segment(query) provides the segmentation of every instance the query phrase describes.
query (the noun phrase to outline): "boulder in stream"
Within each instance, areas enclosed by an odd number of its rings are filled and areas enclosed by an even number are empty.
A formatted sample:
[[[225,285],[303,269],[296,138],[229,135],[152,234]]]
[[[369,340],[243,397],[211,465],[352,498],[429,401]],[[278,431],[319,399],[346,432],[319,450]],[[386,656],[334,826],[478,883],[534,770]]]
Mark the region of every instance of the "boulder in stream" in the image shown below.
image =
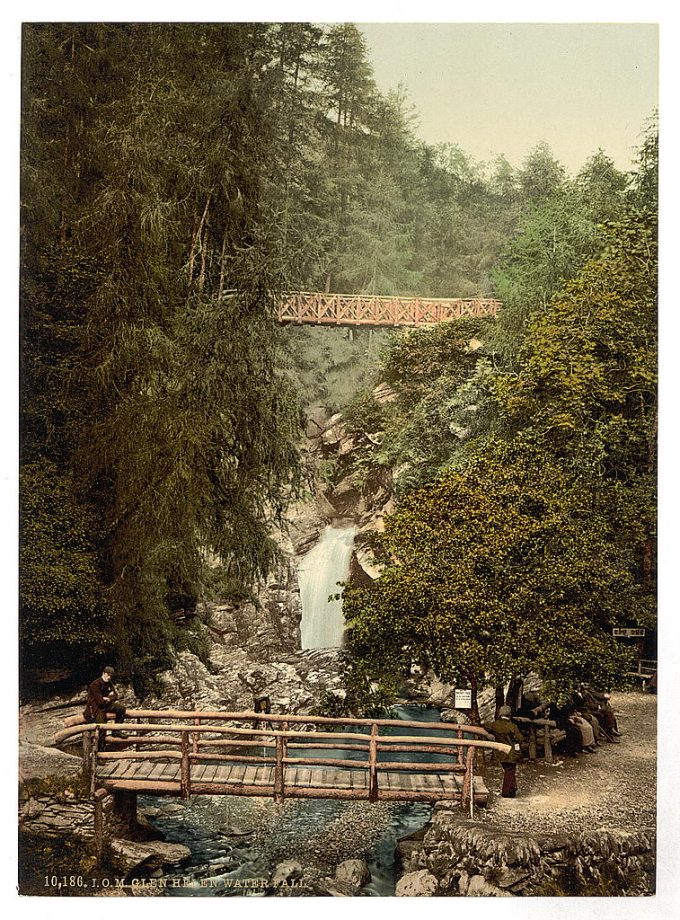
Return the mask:
[[[347,859],[337,866],[335,872],[335,879],[340,885],[345,886],[352,890],[357,891],[365,885],[371,880],[371,875],[368,866],[364,860],[358,859]]]
[[[395,893],[397,897],[431,897],[437,895],[438,883],[437,878],[426,869],[421,869],[402,876],[397,883]]]
[[[302,878],[303,869],[302,865],[296,860],[287,860],[278,864],[275,868],[272,875],[271,882],[273,887],[284,885],[291,881]]]
[[[111,862],[115,868],[126,874],[141,870],[152,872],[165,866],[178,866],[190,858],[191,852],[189,848],[181,844],[158,841],[142,842],[137,842],[125,839],[116,838],[110,841],[109,853]]]

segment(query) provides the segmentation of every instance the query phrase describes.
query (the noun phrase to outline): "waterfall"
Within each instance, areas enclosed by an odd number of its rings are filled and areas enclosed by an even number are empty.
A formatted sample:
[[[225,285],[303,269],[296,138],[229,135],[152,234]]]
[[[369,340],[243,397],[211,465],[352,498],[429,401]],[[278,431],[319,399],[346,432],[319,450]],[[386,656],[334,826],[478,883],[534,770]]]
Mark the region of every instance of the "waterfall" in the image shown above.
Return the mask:
[[[341,590],[337,583],[347,579],[354,540],[358,528],[340,528],[328,526],[324,531],[319,542],[304,557],[299,568],[299,580],[302,610],[301,633],[302,649],[341,647],[344,625],[341,600],[328,600],[329,595],[336,594]]]

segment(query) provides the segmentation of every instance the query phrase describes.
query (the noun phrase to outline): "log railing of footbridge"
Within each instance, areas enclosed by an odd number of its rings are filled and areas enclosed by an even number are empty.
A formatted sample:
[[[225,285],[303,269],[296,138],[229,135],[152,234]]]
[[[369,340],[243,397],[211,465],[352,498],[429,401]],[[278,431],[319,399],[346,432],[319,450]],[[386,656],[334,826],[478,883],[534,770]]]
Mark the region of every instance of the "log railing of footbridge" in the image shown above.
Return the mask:
[[[105,726],[93,723],[72,725],[56,734],[54,744],[62,744],[81,735],[86,769],[93,795],[97,788],[182,796],[216,794],[272,797],[279,803],[288,797],[414,801],[456,800],[469,807],[486,802],[486,788],[475,772],[476,754],[488,750],[509,752],[508,746],[495,742],[482,727],[448,723],[429,723],[394,720],[343,719],[248,712],[233,713],[165,710],[128,710],[126,723]],[[117,750],[99,750],[100,733],[106,732],[107,744]],[[443,762],[424,762],[417,758],[436,753]],[[428,731],[427,737],[408,734],[414,728]],[[395,755],[418,755],[404,762]],[[112,737],[112,728],[120,737]]]
[[[430,325],[465,317],[495,316],[503,304],[494,298],[435,298],[326,293],[301,291],[282,294],[278,300],[277,319],[282,324],[302,324],[389,327]]]

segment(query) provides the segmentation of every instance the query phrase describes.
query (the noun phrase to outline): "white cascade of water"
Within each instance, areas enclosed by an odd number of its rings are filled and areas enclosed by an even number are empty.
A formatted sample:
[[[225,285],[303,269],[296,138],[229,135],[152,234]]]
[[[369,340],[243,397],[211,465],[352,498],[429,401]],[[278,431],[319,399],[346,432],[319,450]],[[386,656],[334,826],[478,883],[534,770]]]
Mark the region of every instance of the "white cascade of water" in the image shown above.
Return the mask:
[[[328,601],[329,595],[341,593],[337,583],[347,579],[357,527],[342,528],[327,526],[318,542],[304,557],[299,568],[299,580],[302,610],[301,635],[303,649],[341,647],[343,638],[344,622],[341,599]]]

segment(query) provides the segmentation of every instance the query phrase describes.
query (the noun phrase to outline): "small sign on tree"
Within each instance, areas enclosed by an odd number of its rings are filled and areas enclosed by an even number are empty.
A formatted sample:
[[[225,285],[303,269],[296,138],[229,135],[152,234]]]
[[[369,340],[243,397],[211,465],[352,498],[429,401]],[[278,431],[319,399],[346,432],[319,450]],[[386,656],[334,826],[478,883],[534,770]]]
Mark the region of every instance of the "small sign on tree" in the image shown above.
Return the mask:
[[[466,689],[456,688],[454,691],[454,709],[472,709],[472,689]]]

